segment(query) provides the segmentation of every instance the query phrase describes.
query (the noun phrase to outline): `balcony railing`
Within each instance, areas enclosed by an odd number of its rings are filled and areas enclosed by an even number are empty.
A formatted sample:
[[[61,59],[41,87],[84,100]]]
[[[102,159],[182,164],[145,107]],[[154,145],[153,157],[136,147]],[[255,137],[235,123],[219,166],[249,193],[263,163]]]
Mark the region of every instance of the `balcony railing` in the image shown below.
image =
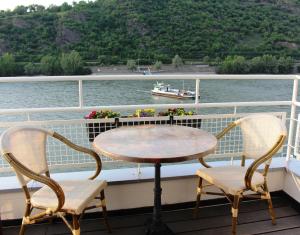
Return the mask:
[[[116,127],[114,119],[102,119],[97,120],[75,119],[70,118],[63,120],[33,120],[32,118],[35,114],[68,113],[82,113],[97,109],[108,109],[120,111],[127,111],[139,108],[149,108],[162,109],[179,107],[196,109],[197,115],[191,116],[175,117],[171,124],[176,125],[191,125],[194,123],[194,127],[201,128],[215,134],[222,130],[226,125],[235,120],[251,113],[258,113],[257,108],[260,107],[260,112],[266,112],[275,114],[285,122],[289,122],[289,138],[284,148],[279,155],[284,156],[288,159],[294,156],[299,156],[299,129],[297,113],[297,108],[300,104],[297,100],[298,92],[298,81],[300,76],[296,75],[235,75],[196,74],[192,75],[112,75],[90,76],[26,77],[1,78],[0,83],[58,82],[73,81],[78,82],[78,106],[26,108],[8,109],[0,109],[0,117],[5,115],[14,116],[25,116],[27,120],[23,121],[5,120],[0,122],[0,132],[11,126],[24,125],[31,125],[44,127],[57,131],[79,145],[91,147],[91,138],[89,134],[89,127],[102,125],[105,130]],[[89,106],[85,105],[84,94],[84,81],[111,81],[114,80],[195,80],[196,100],[192,103],[149,104]],[[269,101],[234,102],[202,103],[198,98],[200,94],[200,80],[293,80],[293,90],[290,91],[291,100]],[[88,170],[93,164],[92,159],[69,149],[54,140],[49,140],[47,150],[49,163],[52,169],[60,172],[77,169],[80,170]],[[240,129],[236,129],[219,143],[219,147],[213,158],[215,161],[226,158],[232,160],[240,156],[242,144]],[[168,117],[153,117],[149,118],[120,118],[118,126],[127,125],[156,124],[166,124],[168,121]],[[136,164],[128,164],[117,162],[103,156],[104,168],[136,167]],[[10,169],[5,161],[1,157],[0,162],[0,172],[9,172]],[[216,112],[217,109],[222,111]]]

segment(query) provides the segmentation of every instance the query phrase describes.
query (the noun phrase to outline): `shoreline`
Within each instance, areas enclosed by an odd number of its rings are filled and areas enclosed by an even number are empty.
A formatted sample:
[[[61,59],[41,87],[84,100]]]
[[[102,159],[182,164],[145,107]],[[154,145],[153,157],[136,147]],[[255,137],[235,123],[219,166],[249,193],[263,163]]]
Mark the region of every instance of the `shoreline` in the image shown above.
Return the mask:
[[[90,68],[92,72],[91,76],[92,75],[117,75],[122,74],[126,75],[143,74],[146,72],[145,76],[150,69],[151,74],[188,74],[205,73],[214,74],[215,72],[215,68],[208,65],[203,65],[196,64],[194,65],[184,65],[179,68],[174,68],[174,66],[170,65],[163,65],[161,69],[157,71],[152,68],[152,65],[146,65],[140,66],[134,71],[129,71],[126,65],[106,66],[91,66]]]

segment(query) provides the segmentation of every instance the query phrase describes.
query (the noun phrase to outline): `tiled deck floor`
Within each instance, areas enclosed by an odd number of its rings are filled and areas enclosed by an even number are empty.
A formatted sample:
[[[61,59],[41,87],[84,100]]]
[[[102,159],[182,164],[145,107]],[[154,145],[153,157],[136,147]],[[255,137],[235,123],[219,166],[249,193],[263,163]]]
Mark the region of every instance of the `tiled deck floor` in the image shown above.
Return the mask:
[[[242,202],[239,217],[238,234],[262,234],[283,235],[287,234],[292,235],[300,234],[300,215],[299,211],[291,200],[286,197],[280,196],[273,196],[273,202],[277,218],[277,225],[272,226],[265,201],[252,201]],[[214,206],[205,206],[200,209],[199,219],[192,219],[192,209],[188,209],[168,211],[163,212],[163,219],[176,234],[189,235],[195,235],[199,234],[204,235],[210,234],[219,235],[231,234],[231,217],[229,204],[223,204]],[[113,230],[112,235],[140,235],[144,234],[144,221],[152,215],[149,213],[141,213],[139,214],[121,216],[111,215],[109,219]],[[42,224],[29,226],[25,232],[29,235],[52,235],[71,234],[63,223],[56,223],[54,224]],[[84,219],[81,223],[83,235],[108,235],[102,219]],[[19,227],[6,227],[4,230],[4,235],[13,235],[18,234]]]

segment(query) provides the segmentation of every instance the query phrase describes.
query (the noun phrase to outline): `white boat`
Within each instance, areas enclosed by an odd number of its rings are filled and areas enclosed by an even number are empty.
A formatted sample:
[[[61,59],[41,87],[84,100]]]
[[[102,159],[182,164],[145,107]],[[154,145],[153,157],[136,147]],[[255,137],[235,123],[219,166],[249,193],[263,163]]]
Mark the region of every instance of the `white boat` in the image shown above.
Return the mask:
[[[161,82],[156,82],[158,83],[154,84],[154,88],[151,91],[152,95],[163,96],[172,98],[183,99],[194,99],[196,94],[194,93],[196,92],[188,90],[182,89],[178,89],[170,88],[172,87],[168,84],[165,85],[165,84]]]

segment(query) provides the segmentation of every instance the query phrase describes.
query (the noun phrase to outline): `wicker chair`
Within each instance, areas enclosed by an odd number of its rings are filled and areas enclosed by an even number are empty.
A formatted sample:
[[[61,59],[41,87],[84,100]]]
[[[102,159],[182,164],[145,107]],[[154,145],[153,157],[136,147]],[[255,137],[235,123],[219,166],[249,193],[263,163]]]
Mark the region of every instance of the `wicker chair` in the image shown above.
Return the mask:
[[[263,199],[268,201],[270,215],[272,219],[272,223],[275,224],[275,215],[273,208],[270,194],[268,190],[267,182],[267,178],[266,178],[273,155],[279,151],[283,144],[287,134],[286,128],[282,120],[272,115],[264,114],[258,114],[256,115],[250,115],[231,123],[222,132],[217,135],[217,139],[219,140],[229,132],[232,128],[239,126],[241,128],[243,143],[243,153],[241,162],[241,166],[234,166],[210,167],[203,159],[199,159],[200,163],[206,167],[197,171],[197,175],[199,176],[199,181],[197,189],[197,194],[195,212],[195,218],[197,217],[201,194],[216,195],[224,195],[230,202],[232,206],[232,234],[236,234],[236,230],[239,204],[242,198],[247,198],[247,197]],[[204,191],[203,187],[214,185],[220,189],[222,193]],[[249,158],[254,160],[248,168],[245,167],[245,158]],[[264,169],[262,173],[257,171],[258,167],[264,163]],[[253,192],[256,194],[243,194],[247,191]],[[208,185],[203,186],[203,180],[207,181]]]
[[[99,156],[92,150],[82,147],[76,145],[64,137],[57,133],[52,131],[33,127],[14,127],[5,131],[2,135],[0,141],[0,149],[1,153],[14,170],[25,194],[26,200],[26,208],[19,234],[23,235],[25,231],[25,225],[32,224],[44,220],[51,220],[55,217],[60,217],[71,230],[73,235],[80,235],[80,229],[79,220],[86,210],[102,207],[103,215],[105,223],[109,232],[111,232],[107,219],[107,212],[106,208],[104,190],[107,185],[106,181],[100,180],[94,180],[99,174],[101,170],[101,161]],[[95,174],[87,180],[78,180],[54,181],[50,176],[46,156],[46,142],[48,136],[55,138],[71,148],[89,155],[95,159],[97,168]],[[45,185],[31,195],[27,185],[32,179]],[[69,214],[72,218],[72,223],[69,223],[65,216]],[[33,209],[38,209],[38,212],[31,216]],[[100,201],[94,201],[94,199],[100,199]]]

